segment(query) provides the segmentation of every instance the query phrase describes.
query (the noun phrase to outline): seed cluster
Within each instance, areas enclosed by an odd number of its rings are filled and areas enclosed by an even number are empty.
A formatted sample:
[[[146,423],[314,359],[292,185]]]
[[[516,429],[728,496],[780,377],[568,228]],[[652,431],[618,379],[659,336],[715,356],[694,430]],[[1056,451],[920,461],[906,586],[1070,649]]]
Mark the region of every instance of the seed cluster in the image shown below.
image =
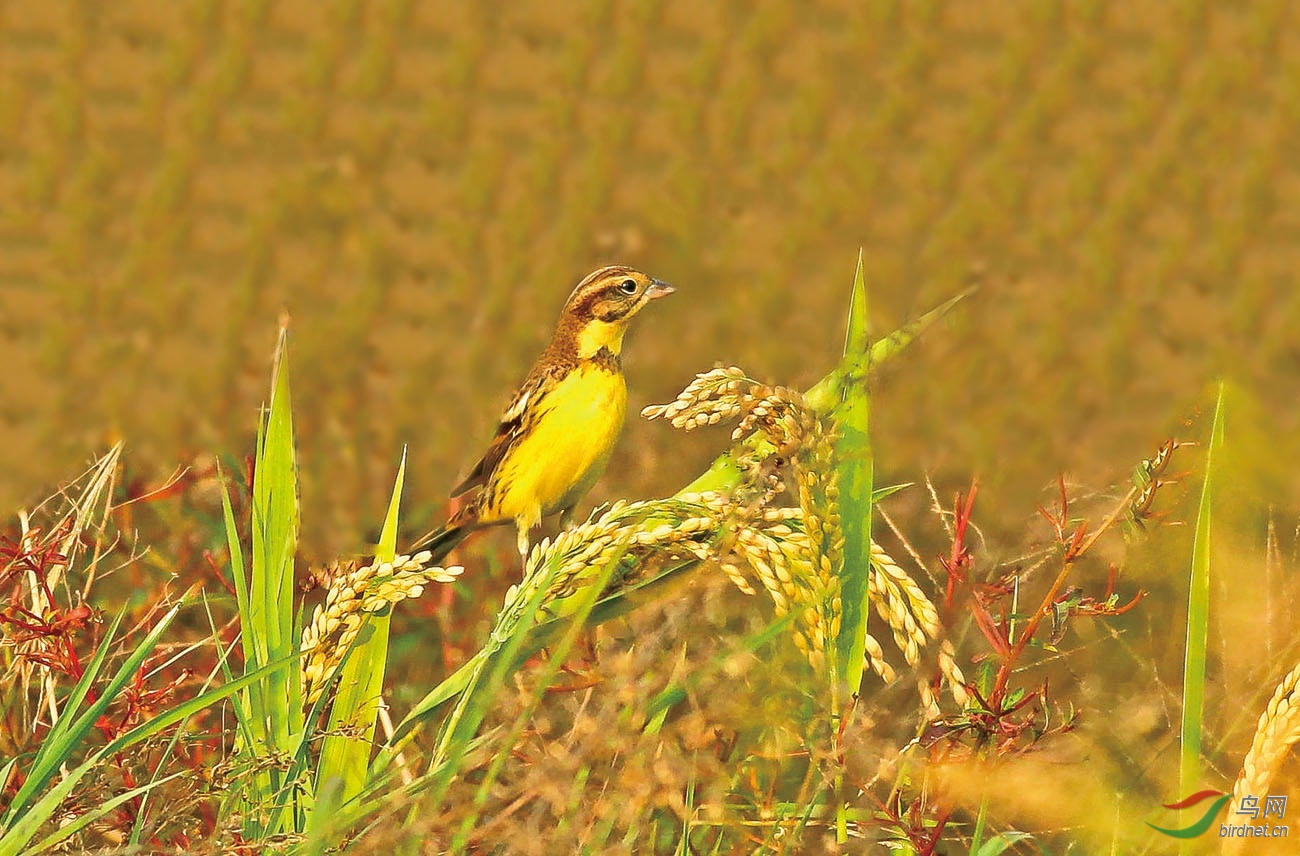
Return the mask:
[[[526,559],[523,580],[508,589],[488,646],[497,648],[510,638],[531,613],[533,622],[568,614],[574,609],[576,595],[599,583],[606,589],[617,588],[626,573],[636,570],[641,572],[661,561],[706,556],[717,529],[716,517],[705,504],[678,499],[636,502],[619,501],[595,512],[587,521],[535,544]]]
[[[909,665],[914,666],[919,663],[921,649],[927,644],[927,640],[938,637],[940,626],[937,609],[912,578],[878,545],[872,543],[871,569],[868,580],[870,598],[878,614],[891,629],[895,642]]]
[[[640,413],[646,419],[664,418],[669,420],[674,427],[689,430],[706,425],[716,424],[725,419],[731,419],[741,414],[749,397],[747,386],[752,383],[738,367],[714,369],[698,375],[677,397],[674,401],[664,405],[647,406]]]
[[[795,390],[764,385],[748,378],[742,370],[731,366],[699,374],[673,402],[644,408],[643,417],[665,418],[685,430],[739,417],[732,439],[740,444],[734,455],[746,478],[726,497],[711,497],[713,515],[722,514],[726,536],[715,546],[720,567],[742,592],[754,594],[746,568],[771,597],[778,615],[795,615],[794,642],[817,670],[825,667],[827,646],[838,636],[843,615],[839,571],[843,561],[843,538],[840,525],[838,472],[834,457],[834,433]],[[919,664],[921,649],[940,632],[937,609],[913,579],[877,545],[873,544],[868,596],[910,666]],[[888,681],[896,676],[876,638],[866,637],[866,656],[871,669]],[[962,679],[950,645],[939,653],[940,668],[950,681]],[[788,490],[797,498],[797,507],[782,507],[777,497]]]
[[[571,598],[607,572],[610,563],[619,562],[604,584],[608,588],[617,587],[631,571],[641,575],[661,563],[693,558],[704,559],[713,555],[711,544],[717,538],[724,507],[715,496],[696,495],[665,500],[633,502],[619,501],[595,513],[588,521],[560,533],[553,539],[543,539],[529,553],[522,583],[509,589],[506,609],[521,609],[544,586],[539,617],[551,617],[566,613],[571,606]],[[512,620],[503,624],[513,628]]]
[[[733,454],[746,477],[726,498],[724,530],[731,534],[718,552],[723,572],[746,594],[755,591],[740,566],[746,565],[772,599],[778,615],[793,614],[795,644],[817,670],[825,667],[828,644],[838,636],[842,612],[838,568],[842,561],[843,544],[838,515],[838,481],[833,459],[833,433],[793,390],[761,384],[748,378],[742,370],[731,366],[700,374],[671,404],[646,408],[642,413],[649,418],[664,417],[686,430],[730,418],[740,417],[731,437],[741,445]],[[778,506],[778,496],[789,490],[798,498],[797,508]]]
[[[464,570],[460,567],[445,568],[426,565],[432,559],[429,551],[423,551],[413,556],[399,555],[392,562],[371,563],[361,567],[334,566],[325,602],[315,608],[311,620],[303,630],[300,649],[304,656],[302,671],[303,694],[307,704],[313,704],[325,689],[360,630],[366,615],[379,612],[405,599],[420,597],[426,584],[433,582],[445,583],[454,581]]]
[[[1237,811],[1244,796],[1253,796],[1258,799],[1267,794],[1271,783],[1286,761],[1292,746],[1300,740],[1300,665],[1297,665],[1279,684],[1259,720],[1256,732],[1234,787],[1232,812]],[[1225,845],[1225,852],[1239,852],[1241,839],[1230,839]]]
[[[967,681],[956,661],[955,647],[950,639],[944,638],[940,644],[938,655],[938,666],[940,674],[946,682],[953,698],[960,709],[967,709],[973,700],[966,688]],[[934,720],[943,715],[932,687],[923,681],[921,685],[922,704],[928,720]]]

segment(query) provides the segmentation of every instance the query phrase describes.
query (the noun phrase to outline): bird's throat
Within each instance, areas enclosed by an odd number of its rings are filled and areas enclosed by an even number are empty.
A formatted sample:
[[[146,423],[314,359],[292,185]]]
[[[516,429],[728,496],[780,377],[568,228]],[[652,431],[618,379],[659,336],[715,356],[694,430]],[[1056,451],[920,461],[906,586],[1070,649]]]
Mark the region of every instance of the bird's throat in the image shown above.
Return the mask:
[[[584,324],[577,332],[575,339],[576,352],[579,360],[587,360],[596,357],[602,350],[615,357],[620,355],[626,324],[622,319],[612,322],[593,319]]]

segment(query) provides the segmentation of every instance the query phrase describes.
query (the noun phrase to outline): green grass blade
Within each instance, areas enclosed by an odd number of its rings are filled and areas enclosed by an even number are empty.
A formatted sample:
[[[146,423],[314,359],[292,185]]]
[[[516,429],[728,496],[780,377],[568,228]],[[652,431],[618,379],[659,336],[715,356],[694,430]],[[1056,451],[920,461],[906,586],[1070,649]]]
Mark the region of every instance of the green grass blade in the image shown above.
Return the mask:
[[[483,648],[421,699],[396,727],[392,740],[382,748],[373,765],[374,771],[382,770],[395,756],[396,748],[409,740],[417,728],[433,717],[439,708],[462,693],[474,680],[489,652]],[[625,615],[638,606],[657,597],[684,578],[685,573],[697,565],[699,560],[690,559],[670,566],[660,574],[632,585],[623,586],[599,600],[586,619],[587,626],[592,627]],[[515,654],[515,666],[538,651],[551,645],[561,638],[572,620],[566,616],[541,620]]]
[[[479,727],[488,712],[495,704],[500,690],[519,661],[520,653],[538,639],[536,627],[543,611],[560,615],[554,622],[563,629],[552,651],[552,658],[539,676],[540,686],[546,686],[564,660],[579,631],[586,623],[622,558],[620,549],[614,553],[594,575],[584,577],[576,592],[558,599],[552,595],[556,575],[562,564],[558,555],[550,554],[544,564],[528,567],[522,582],[508,591],[487,644],[480,652],[483,656],[444,724],[431,761],[432,783],[437,799],[458,773],[462,759],[477,736]],[[500,758],[489,769],[480,787],[475,808],[481,808],[485,795],[483,784],[489,784],[500,768]],[[513,728],[520,733],[525,721],[518,719]]]
[[[587,618],[611,579],[622,558],[622,552],[616,552],[592,579],[585,580],[579,591],[566,600],[566,618],[570,620],[564,634],[551,651],[548,660],[536,676],[541,692],[534,693],[504,737],[502,745],[514,747],[532,719],[545,688],[551,686],[586,623]],[[463,745],[453,745],[447,756],[448,760],[444,775],[438,783],[440,787],[459,771],[466,747],[475,736],[486,712],[496,705],[501,688],[508,681],[512,656],[508,654],[497,662],[497,667],[486,682],[480,686],[482,693],[471,703],[471,714],[462,719],[462,734],[466,735]],[[469,837],[487,803],[492,788],[506,761],[507,753],[500,753],[490,763],[478,785],[472,810],[465,818],[457,835],[452,841],[451,851],[459,853],[460,846],[467,845]],[[553,558],[547,570],[548,583],[542,590],[547,593],[559,563]],[[522,645],[529,635],[527,626],[520,625],[513,634]]]
[[[19,816],[14,824],[0,833],[0,856],[18,856],[26,853],[26,845],[39,830],[53,815],[71,793],[81,778],[103,759],[102,751],[71,771],[56,783],[52,789]]]
[[[252,746],[253,740],[246,699],[247,691],[235,695],[232,700],[237,729],[236,746]],[[242,644],[238,638],[223,649],[219,649],[219,654],[216,666],[225,682],[231,684],[235,679],[230,663],[230,658],[236,645]],[[218,629],[217,622],[212,614],[206,594],[200,593],[212,638],[218,639]]]
[[[996,835],[972,851],[974,856],[999,856],[1017,843],[1033,839],[1032,834],[1016,831],[1007,831]]]
[[[874,463],[868,431],[870,403],[864,376],[841,387],[841,402],[836,409],[840,436],[837,442],[841,524],[844,540],[844,564],[841,570],[842,623],[836,646],[837,674],[850,693],[856,693],[863,673],[867,627],[867,592],[870,569]],[[854,277],[844,361],[847,365],[864,358],[869,352],[867,321],[867,297],[861,251]]]
[[[871,343],[860,342],[865,334],[866,298],[864,287],[862,297],[856,304],[861,308],[857,316],[852,304],[850,310],[850,334],[845,347],[861,346],[866,352],[847,353],[839,365],[805,392],[806,401],[817,412],[842,418],[839,409],[855,399],[854,389],[865,389],[865,379],[872,368],[895,356],[918,338],[921,333],[945,315],[976,289],[969,289],[913,320],[884,338]],[[726,452],[716,458],[707,470],[681,490],[678,494],[715,490],[724,490],[739,483],[741,474],[730,453]],[[854,333],[854,325],[860,325],[862,333]],[[861,322],[853,321],[860,316]]]
[[[834,409],[839,436],[836,442],[836,455],[839,480],[839,511],[844,542],[842,567],[838,568],[841,590],[841,626],[835,645],[830,682],[832,716],[838,716],[842,708],[842,692],[856,693],[862,678],[869,611],[867,604],[871,554],[871,529],[874,461],[869,436],[870,402],[866,371],[854,372],[847,367],[869,366],[868,295],[865,283],[862,252],[860,250],[854,276],[844,354],[841,365],[849,370],[839,386],[840,401]],[[842,777],[837,775],[835,781],[837,797],[836,835],[838,843],[845,844],[848,838]]]
[[[677,856],[691,856],[693,851],[690,845],[690,840],[692,829],[691,821],[696,809],[695,798],[696,778],[693,774],[688,780],[682,821],[681,836],[678,843]]]
[[[543,578],[530,592],[513,592],[507,595],[507,604],[499,613],[497,623],[483,652],[485,656],[481,659],[445,723],[433,756],[432,766],[453,773],[475,735],[479,725],[492,706],[495,693],[515,666],[517,656],[527,646],[533,625],[546,600],[551,581],[556,570],[556,561],[551,561],[535,572]],[[510,597],[526,598],[518,608],[511,608]],[[439,781],[448,781],[449,775]]]
[[[276,661],[224,685],[210,689],[182,703],[170,708],[115,739],[101,750],[104,755],[123,751],[217,702],[222,700],[277,671],[296,664],[298,657],[296,652],[280,661]]]
[[[57,770],[66,763],[74,751],[79,747],[94,724],[134,675],[180,609],[178,604],[164,615],[126,659],[95,701],[80,716],[66,716],[52,729],[37,754],[27,778],[7,810],[0,828],[7,829],[21,816],[34,796],[44,788]],[[112,637],[107,633],[94,659],[78,684],[82,697],[86,694],[98,668],[102,664]],[[115,630],[122,618],[120,614],[111,629]]]
[[[149,782],[142,786],[144,791],[137,809],[128,842],[129,847],[140,847],[144,833],[152,796],[150,792],[155,783],[163,774],[174,754],[176,747],[187,734],[187,721],[183,720],[171,736],[161,758],[152,771]],[[222,651],[219,635],[210,615],[206,597],[200,594],[209,622],[211,633],[209,639],[191,645],[168,661],[173,662],[210,643],[219,651],[217,662],[212,665],[201,686],[198,695],[206,693],[220,674],[226,676],[229,683],[230,670],[227,660],[234,647],[234,641]],[[237,717],[237,726],[243,727]]]
[[[43,741],[43,745],[58,742],[71,724],[76,721],[82,705],[93,683],[98,677],[125,614],[125,609],[116,616],[105,633],[99,646],[64,705],[60,718]]]
[[[0,836],[0,856],[15,856],[25,852],[26,844],[54,814],[84,776],[110,755],[121,752],[225,698],[264,678],[276,670],[284,668],[286,663],[277,662],[262,668],[231,683],[204,693],[170,709],[113,740],[62,778],[45,794],[18,817],[12,826],[4,829]],[[151,644],[147,638],[137,650],[157,644],[156,634],[150,634],[153,639]],[[169,622],[180,606],[176,606],[160,623]]]
[[[260,593],[266,623],[263,627],[270,659],[281,659],[298,650],[298,640],[294,635],[293,558],[296,550],[299,520],[297,470],[294,442],[287,347],[287,330],[282,328],[277,346],[271,401],[266,422],[265,441],[254,478],[254,530],[261,533],[262,574],[254,574],[254,602]],[[298,669],[286,669],[270,677],[266,700],[276,749],[289,745],[291,734],[302,730]]]
[[[106,631],[95,653],[88,663],[63,708],[63,714],[44,739],[33,761],[33,767],[23,785],[0,821],[0,829],[7,828],[28,800],[45,785],[53,771],[64,765],[70,754],[79,744],[85,733],[71,734],[72,729],[85,720],[78,715],[85,698],[100,672],[125,615],[125,610],[117,615]]]
[[[392,786],[392,779],[384,774],[372,776],[360,796],[319,818],[319,824],[305,840],[308,846],[314,846],[314,842],[330,837],[339,838],[349,831],[355,831],[358,836],[364,834],[365,828],[358,828],[368,820],[372,823],[381,822],[375,819],[399,801],[411,800],[432,790],[438,783],[443,773],[442,767],[436,766],[408,783]],[[481,736],[470,741],[467,752],[477,751],[488,741],[489,737]]]
[[[230,561],[230,572],[236,595],[237,612],[241,621],[241,631],[239,641],[243,651],[246,670],[254,669],[264,662],[265,652],[264,645],[260,653],[255,641],[258,634],[252,631],[251,607],[248,572],[230,497],[230,486],[223,476],[221,494],[224,524]],[[252,722],[252,710],[264,710],[259,686],[254,685],[234,701],[235,715],[241,726],[242,736],[249,745],[256,741],[254,734],[261,734],[262,730]],[[221,662],[225,667],[227,680],[232,679],[224,656]],[[215,635],[215,624],[209,614],[209,622]]]
[[[977,288],[969,288],[931,310],[910,321],[887,336],[871,344],[864,359],[860,354],[856,360],[846,359],[806,392],[805,396],[810,406],[821,412],[832,413],[840,403],[842,386],[897,355],[918,338],[921,333],[947,314],[959,303],[974,293]]]
[[[725,667],[726,660],[737,651],[755,653],[774,639],[786,633],[794,618],[793,614],[788,613],[771,622],[763,629],[746,637],[740,646],[726,655],[717,657],[712,663],[689,672],[689,677],[679,683],[670,684],[658,693],[646,706],[647,721],[642,730],[648,734],[657,733],[673,708],[688,697],[690,690]]]
[[[97,805],[91,810],[77,817],[74,821],[60,828],[28,849],[23,850],[24,856],[33,856],[54,847],[115,809],[120,805],[137,797],[146,795],[156,788],[181,776],[186,775],[186,771],[179,771],[160,779],[156,779],[113,797]]]
[[[416,727],[434,714],[439,707],[454,698],[466,688],[481,665],[481,661],[486,655],[486,651],[479,651],[471,658],[424,696],[396,727],[391,743],[398,744],[410,735]],[[389,751],[385,748],[376,759],[376,768],[380,769],[391,759]]]
[[[336,800],[345,802],[359,794],[366,784],[367,768],[374,736],[388,651],[390,615],[367,615],[357,640],[342,666],[337,690],[329,719],[330,736],[325,738],[318,769],[315,791],[319,797],[328,789]],[[403,489],[406,457],[404,450],[375,555],[375,562],[391,561],[395,555],[401,494]]]
[[[1205,470],[1195,527],[1187,615],[1188,623],[1184,671],[1179,786],[1180,795],[1191,794],[1197,785],[1201,770],[1202,720],[1205,695],[1208,631],[1210,604],[1210,537],[1216,453],[1222,448],[1224,440],[1224,385],[1221,381],[1218,391],[1210,439],[1206,449]]]
[[[222,476],[221,481],[222,487],[221,494],[224,523],[230,560],[230,568],[232,580],[236,595],[237,610],[240,616],[247,616],[250,612],[250,594],[248,588],[247,568],[245,564],[242,547],[230,497],[230,487],[223,476],[218,463],[218,473]],[[245,661],[249,663],[257,662],[252,642],[252,633],[242,633],[241,638],[245,655]]]
[[[971,856],[978,856],[981,852],[984,841],[985,826],[987,821],[988,798],[986,794],[980,804],[971,834],[969,852]]]
[[[259,422],[251,495],[250,542],[247,555],[241,545],[228,490],[223,492],[223,511],[239,616],[245,675],[256,673],[262,677],[248,684],[233,705],[240,729],[235,752],[255,758],[292,755],[302,739],[304,724],[297,653],[300,643],[294,614],[293,563],[299,528],[299,502],[287,350],[287,329],[281,328],[277,341],[269,403]],[[265,764],[225,795],[222,812],[243,818],[242,833],[247,840],[259,840],[268,835],[299,831],[300,810],[292,816],[280,810],[267,811],[287,791],[301,796],[304,792],[279,765]],[[274,662],[283,665],[268,672],[263,668]]]

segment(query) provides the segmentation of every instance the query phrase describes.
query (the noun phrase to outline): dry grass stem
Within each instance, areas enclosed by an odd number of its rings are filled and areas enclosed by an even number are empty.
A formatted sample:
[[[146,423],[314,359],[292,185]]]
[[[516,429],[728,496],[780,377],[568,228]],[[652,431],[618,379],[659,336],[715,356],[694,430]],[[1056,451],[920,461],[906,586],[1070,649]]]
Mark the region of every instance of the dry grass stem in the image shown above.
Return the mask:
[[[14,655],[0,675],[0,687],[15,687],[21,716],[9,722],[33,736],[43,724],[57,722],[61,714],[58,673],[77,674],[80,666],[69,660],[70,640],[94,618],[86,603],[102,557],[111,547],[107,533],[113,493],[119,473],[122,447],[119,442],[77,478],[30,511],[19,513],[17,541],[0,545],[0,587],[9,592],[9,605],[0,609],[0,647],[12,649]],[[75,566],[84,580],[77,591],[69,584],[68,573]],[[81,553],[85,545],[91,544],[92,554],[83,560]],[[34,685],[40,689],[34,696],[31,689]]]

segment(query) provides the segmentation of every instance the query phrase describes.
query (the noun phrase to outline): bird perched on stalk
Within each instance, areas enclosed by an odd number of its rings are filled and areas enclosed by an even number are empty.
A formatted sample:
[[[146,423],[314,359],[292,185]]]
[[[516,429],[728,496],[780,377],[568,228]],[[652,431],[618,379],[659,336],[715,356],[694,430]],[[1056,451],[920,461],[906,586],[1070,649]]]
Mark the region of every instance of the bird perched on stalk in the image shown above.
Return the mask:
[[[574,508],[603,472],[625,420],[626,386],[620,361],[623,338],[631,319],[649,302],[672,293],[673,287],[626,266],[607,266],[590,273],[577,286],[564,305],[554,335],[503,414],[493,441],[467,477],[451,491],[451,497],[470,496],[444,527],[417,543],[439,555],[474,529],[509,522],[516,524],[519,553],[527,556],[530,532],[546,516],[559,511],[561,525],[569,524]]]

